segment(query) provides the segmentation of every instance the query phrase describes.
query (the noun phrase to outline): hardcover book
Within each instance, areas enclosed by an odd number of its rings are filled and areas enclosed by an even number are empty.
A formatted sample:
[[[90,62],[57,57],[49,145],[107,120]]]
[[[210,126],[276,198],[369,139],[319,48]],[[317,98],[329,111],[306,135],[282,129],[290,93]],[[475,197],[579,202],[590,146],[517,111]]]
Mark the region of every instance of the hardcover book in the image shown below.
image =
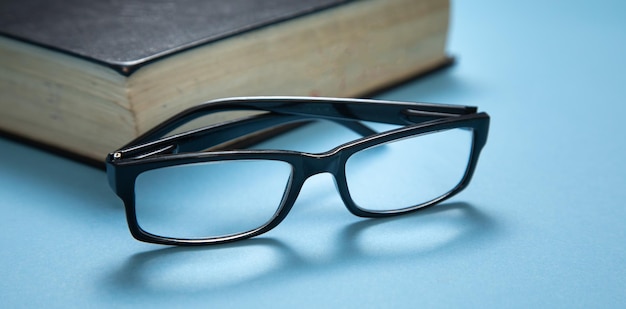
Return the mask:
[[[269,0],[259,1],[237,0],[160,0],[64,1],[21,0],[0,2],[0,131],[93,162],[101,162],[107,154],[181,110],[208,100],[223,97],[263,95],[294,95],[351,97],[360,96],[448,64],[450,60],[445,51],[449,14],[449,0]]]

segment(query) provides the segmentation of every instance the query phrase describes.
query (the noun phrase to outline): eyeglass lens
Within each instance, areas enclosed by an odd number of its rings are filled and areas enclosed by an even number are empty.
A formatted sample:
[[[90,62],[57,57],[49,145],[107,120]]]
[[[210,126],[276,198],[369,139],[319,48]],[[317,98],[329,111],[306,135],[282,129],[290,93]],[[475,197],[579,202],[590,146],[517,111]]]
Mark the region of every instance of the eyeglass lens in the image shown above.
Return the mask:
[[[346,163],[346,181],[351,198],[359,208],[372,212],[379,212],[403,209],[429,202],[440,197],[456,187],[462,180],[467,168],[470,157],[473,135],[471,130],[463,129],[450,129],[407,138],[365,149],[350,156]]]
[[[189,239],[221,237],[244,232],[258,228],[270,221],[278,209],[292,173],[292,166],[286,162],[269,160],[239,160],[199,163],[175,166],[146,171],[137,177],[135,187],[135,208],[138,224],[145,232],[164,237]]]
[[[250,231],[265,225],[276,215],[289,184],[293,169],[289,163],[275,160],[227,160],[174,166],[146,171],[136,178],[135,189],[135,208],[138,224],[144,231],[161,237],[191,239],[223,237]],[[347,185],[350,197],[360,209],[370,212],[381,212],[402,209],[429,202],[446,194],[458,185],[466,173],[472,147],[473,131],[463,128],[456,128],[410,137],[358,151],[348,158],[345,168]]]

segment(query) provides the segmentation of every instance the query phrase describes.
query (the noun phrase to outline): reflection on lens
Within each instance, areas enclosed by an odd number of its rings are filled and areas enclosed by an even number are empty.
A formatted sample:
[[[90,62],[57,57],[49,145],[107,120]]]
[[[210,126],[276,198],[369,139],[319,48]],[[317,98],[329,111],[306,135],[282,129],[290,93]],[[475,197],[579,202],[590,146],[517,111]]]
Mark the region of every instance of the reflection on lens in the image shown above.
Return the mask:
[[[164,237],[186,239],[219,237],[246,232],[265,225],[274,215],[278,209],[289,181],[292,169],[288,162],[265,160],[232,160],[181,165],[146,171],[137,177],[135,187],[136,216],[140,227],[149,233]]]
[[[366,149],[351,155],[346,164],[346,177],[350,195],[355,203],[362,209],[373,212],[397,210],[422,204],[438,198],[455,188],[464,177],[470,157],[473,137],[473,132],[468,128],[439,131],[400,140]]]

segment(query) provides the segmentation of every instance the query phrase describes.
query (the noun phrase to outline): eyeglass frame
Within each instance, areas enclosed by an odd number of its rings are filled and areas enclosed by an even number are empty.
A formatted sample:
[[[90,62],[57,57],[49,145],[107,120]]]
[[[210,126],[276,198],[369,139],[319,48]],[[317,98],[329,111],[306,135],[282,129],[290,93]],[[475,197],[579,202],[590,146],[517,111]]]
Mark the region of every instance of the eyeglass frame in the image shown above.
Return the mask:
[[[349,212],[360,217],[377,218],[405,214],[437,204],[455,195],[467,187],[474,173],[480,153],[486,143],[489,129],[490,116],[484,112],[477,112],[477,107],[471,106],[377,100],[311,97],[241,97],[214,100],[192,107],[173,116],[116,151],[109,154],[106,159],[106,168],[110,186],[124,203],[128,226],[133,237],[140,241],[168,245],[204,245],[225,243],[257,236],[273,229],[285,218],[293,206],[306,179],[316,174],[325,172],[332,173],[341,198]],[[154,235],[142,229],[138,222],[135,207],[135,180],[142,173],[149,170],[179,165],[226,160],[274,160],[288,163],[292,168],[292,173],[279,206],[271,219],[258,228],[244,232],[220,237],[187,239]],[[380,211],[369,211],[357,206],[350,196],[345,173],[345,164],[351,155],[365,149],[404,138],[453,128],[470,128],[473,133],[472,146],[465,174],[456,187],[439,197],[427,202],[400,209]],[[229,149],[237,145],[228,145],[229,141],[273,127],[288,127],[294,123],[302,123],[320,119],[334,121],[364,136],[321,153],[312,153],[284,150]],[[186,123],[212,113],[239,110],[266,112],[164,137],[168,133]],[[399,128],[379,133],[360,123],[364,121],[404,125]],[[248,142],[243,138],[242,145]]]

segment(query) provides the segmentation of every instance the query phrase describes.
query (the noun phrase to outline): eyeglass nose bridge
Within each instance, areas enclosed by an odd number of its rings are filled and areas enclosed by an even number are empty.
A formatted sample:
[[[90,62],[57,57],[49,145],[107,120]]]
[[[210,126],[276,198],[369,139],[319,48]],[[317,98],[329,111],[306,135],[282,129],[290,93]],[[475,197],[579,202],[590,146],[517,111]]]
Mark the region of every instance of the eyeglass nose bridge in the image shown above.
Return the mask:
[[[341,152],[335,152],[333,153],[311,154],[304,154],[303,163],[305,174],[305,178],[308,178],[314,175],[327,172],[331,174],[336,175],[341,167]]]

